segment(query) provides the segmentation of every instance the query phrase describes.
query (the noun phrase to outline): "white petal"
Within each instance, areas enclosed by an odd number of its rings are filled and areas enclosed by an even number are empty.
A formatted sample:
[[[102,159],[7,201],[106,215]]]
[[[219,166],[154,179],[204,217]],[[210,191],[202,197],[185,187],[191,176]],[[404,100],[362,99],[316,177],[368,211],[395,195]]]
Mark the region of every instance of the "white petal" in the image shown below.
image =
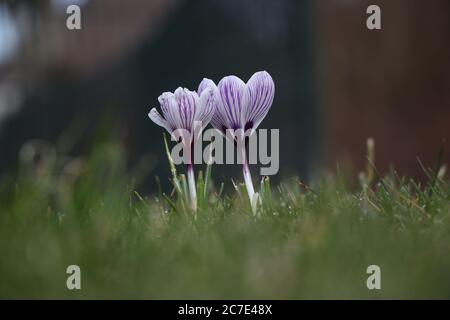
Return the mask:
[[[149,118],[155,123],[160,126],[164,128],[170,133],[172,132],[172,131],[168,123],[167,122],[160,114],[156,109],[157,108],[152,108],[148,114]]]
[[[211,79],[205,78],[204,78],[199,85],[197,92],[200,97],[202,93],[206,88],[217,88],[215,84]]]

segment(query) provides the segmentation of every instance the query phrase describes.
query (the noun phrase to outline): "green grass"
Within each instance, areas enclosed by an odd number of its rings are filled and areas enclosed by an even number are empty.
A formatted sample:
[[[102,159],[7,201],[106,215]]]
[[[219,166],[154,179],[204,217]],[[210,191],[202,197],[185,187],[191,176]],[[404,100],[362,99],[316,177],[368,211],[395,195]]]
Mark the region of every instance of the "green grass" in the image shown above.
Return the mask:
[[[179,192],[147,196],[136,194],[135,179],[140,175],[126,172],[121,149],[114,145],[99,145],[86,161],[69,161],[58,155],[45,157],[36,165],[22,163],[17,175],[0,178],[0,298],[115,298],[176,299],[263,298],[286,299],[319,298],[450,298],[450,185],[445,176],[424,168],[430,180],[423,186],[393,173],[382,177],[370,164],[359,186],[350,188],[343,175],[326,175],[307,186],[293,178],[277,186],[264,181],[261,186],[262,205],[256,217],[252,214],[245,191],[239,186],[233,190],[231,181],[225,181],[225,191],[211,183],[207,173],[199,182],[199,210],[195,216],[183,204],[182,177]],[[66,287],[66,267],[72,264],[81,266],[82,290],[69,291]],[[373,264],[381,266],[381,290],[367,290],[366,285],[366,267]]]

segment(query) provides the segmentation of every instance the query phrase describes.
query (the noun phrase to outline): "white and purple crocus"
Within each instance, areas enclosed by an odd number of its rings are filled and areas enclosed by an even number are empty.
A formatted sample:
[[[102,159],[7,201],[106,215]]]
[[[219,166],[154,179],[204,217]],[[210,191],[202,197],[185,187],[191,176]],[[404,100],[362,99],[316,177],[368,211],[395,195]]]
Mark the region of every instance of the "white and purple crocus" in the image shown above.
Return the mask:
[[[275,89],[274,81],[268,72],[264,71],[257,72],[245,83],[239,78],[233,75],[225,77],[217,85],[211,80],[206,78],[200,83],[198,91],[201,94],[210,87],[214,93],[215,112],[210,123],[225,136],[230,131],[232,137],[239,143],[237,145],[241,148],[240,153],[243,160],[243,174],[246,187],[253,212],[255,212],[258,196],[254,191],[246,153],[244,139],[248,138],[256,129],[268,113],[274,99]]]
[[[189,134],[189,137],[181,137],[183,143],[188,145],[186,149],[191,150],[194,139],[194,131],[197,135],[195,125],[200,124],[200,130],[207,126],[211,119],[215,111],[214,98],[212,90],[205,90],[200,95],[193,91],[180,87],[173,92],[165,92],[159,96],[158,100],[161,107],[162,115],[154,108],[151,109],[148,115],[151,120],[168,131],[171,135],[176,131],[180,129]],[[187,176],[189,187],[191,205],[194,211],[196,210],[197,202],[195,179],[192,158],[190,152],[187,164]]]
[[[236,76],[226,76],[217,85],[211,80],[206,78],[200,83],[197,93],[186,89],[179,88],[173,93],[165,92],[158,99],[161,105],[162,116],[153,108],[149,114],[150,119],[167,130],[170,134],[177,129],[183,129],[194,135],[194,122],[201,121],[202,130],[211,120],[211,124],[225,136],[230,137],[236,141],[243,161],[243,173],[246,187],[253,212],[255,213],[259,194],[255,194],[246,154],[246,140],[256,129],[267,114],[273,102],[275,90],[273,79],[266,71],[256,72],[246,83]],[[191,199],[194,210],[196,207],[196,189],[192,161],[187,164],[187,173]],[[191,138],[187,143],[191,143],[195,140]]]

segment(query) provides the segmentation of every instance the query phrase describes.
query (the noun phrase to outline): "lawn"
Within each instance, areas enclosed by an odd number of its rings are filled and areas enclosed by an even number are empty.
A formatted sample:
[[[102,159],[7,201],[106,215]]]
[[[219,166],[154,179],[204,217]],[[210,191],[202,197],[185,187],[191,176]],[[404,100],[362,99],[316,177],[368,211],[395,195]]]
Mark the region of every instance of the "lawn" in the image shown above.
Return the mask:
[[[16,173],[0,177],[0,298],[53,298],[222,299],[377,298],[450,298],[450,185],[444,170],[423,169],[428,178],[426,183],[420,184],[391,172],[379,173],[371,163],[356,185],[348,183],[349,178],[338,172],[324,174],[307,185],[294,177],[276,185],[266,180],[254,186],[261,194],[262,202],[255,216],[252,212],[244,187],[225,180],[223,189],[217,181],[215,186],[207,177],[199,180],[199,206],[195,215],[183,201],[183,178],[179,177],[180,189],[177,193],[167,189],[153,195],[138,194],[135,190],[137,176],[125,168],[122,149],[114,144],[99,145],[85,160],[68,160],[54,154],[40,160],[38,164],[21,164]],[[77,264],[81,269],[81,290],[68,290],[66,286],[66,267]],[[381,290],[369,290],[366,285],[368,265],[378,265],[381,270]]]

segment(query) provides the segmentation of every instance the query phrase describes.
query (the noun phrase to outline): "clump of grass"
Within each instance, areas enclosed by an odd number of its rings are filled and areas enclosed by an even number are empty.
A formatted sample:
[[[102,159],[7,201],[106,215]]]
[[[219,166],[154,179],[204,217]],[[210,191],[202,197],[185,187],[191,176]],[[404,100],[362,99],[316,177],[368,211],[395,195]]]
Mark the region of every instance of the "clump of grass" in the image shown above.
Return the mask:
[[[445,175],[444,165],[433,171],[423,166],[429,181],[419,183],[393,172],[382,176],[369,156],[367,172],[361,176],[360,188],[350,188],[342,176],[327,175],[307,185],[294,177],[278,185],[271,185],[268,178],[261,179],[260,200],[257,215],[253,213],[243,185],[235,185],[236,190],[223,191],[226,181],[219,185],[214,185],[210,166],[197,177],[198,208],[194,214],[186,203],[185,179],[172,168],[174,191],[165,190],[155,195],[141,195],[136,191],[126,170],[123,152],[118,145],[106,144],[97,146],[88,158],[71,160],[56,154],[41,158],[38,164],[23,162],[17,175],[2,178],[0,185],[0,298],[288,298],[450,298],[450,184]],[[80,265],[82,275],[82,289],[71,291],[66,288],[66,267],[72,264]],[[382,289],[370,291],[366,288],[367,267],[373,264],[379,265],[382,273]]]

